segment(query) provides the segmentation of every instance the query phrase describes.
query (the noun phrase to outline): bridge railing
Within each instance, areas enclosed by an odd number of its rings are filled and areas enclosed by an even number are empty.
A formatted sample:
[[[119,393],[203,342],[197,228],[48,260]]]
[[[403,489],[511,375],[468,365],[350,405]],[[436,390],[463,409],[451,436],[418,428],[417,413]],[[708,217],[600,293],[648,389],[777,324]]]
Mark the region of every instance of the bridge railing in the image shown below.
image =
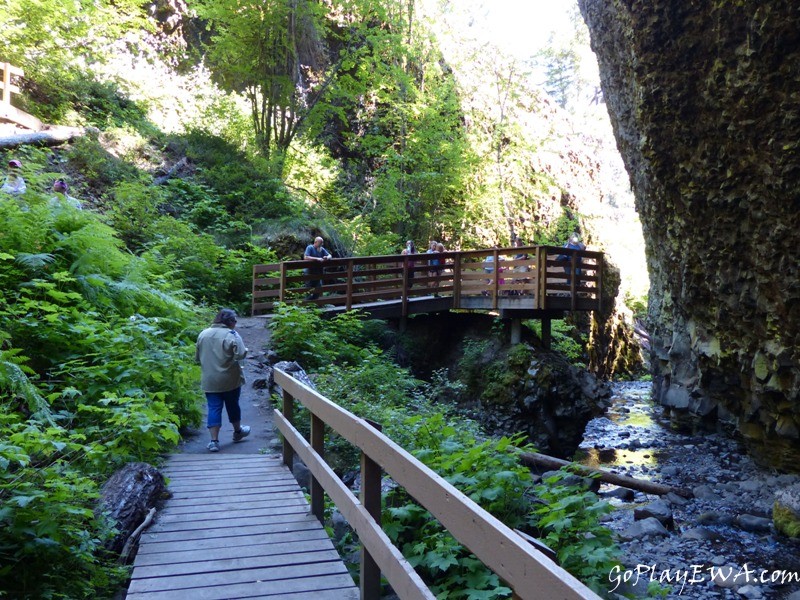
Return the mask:
[[[337,306],[349,309],[357,305],[387,301],[402,301],[404,316],[408,300],[428,296],[452,297],[452,308],[497,308],[505,301],[513,299],[520,309],[596,310],[600,308],[602,253],[549,246],[530,246],[521,248],[499,248],[426,254],[377,256],[331,259],[322,263],[302,260],[254,266],[253,279],[252,315],[270,313],[277,301]]]
[[[0,62],[0,94],[3,96],[0,99],[0,119],[11,121],[17,123],[35,131],[40,131],[43,127],[42,121],[30,115],[15,107],[11,103],[11,98],[14,93],[19,94],[20,90],[19,86],[12,82],[12,76],[18,78],[22,78],[24,74],[23,70],[6,62]]]
[[[504,581],[514,591],[514,598],[526,600],[564,600],[599,597],[570,574],[542,554],[528,542],[384,435],[374,426],[350,413],[284,372],[276,369],[275,381],[283,389],[283,412],[275,411],[275,421],[283,437],[283,461],[291,469],[295,453],[305,463],[311,473],[311,508],[314,515],[323,522],[324,492],[328,495],[357,534],[362,546],[361,575],[360,580],[362,600],[377,600],[380,596],[380,574],[384,575],[402,600],[432,600],[434,596],[401,553],[391,542],[381,526],[381,470],[387,474],[437,519],[452,535]],[[362,451],[360,500],[345,486],[325,461],[324,437],[327,426]],[[294,425],[294,400],[309,410],[311,420],[310,441],[306,441]]]

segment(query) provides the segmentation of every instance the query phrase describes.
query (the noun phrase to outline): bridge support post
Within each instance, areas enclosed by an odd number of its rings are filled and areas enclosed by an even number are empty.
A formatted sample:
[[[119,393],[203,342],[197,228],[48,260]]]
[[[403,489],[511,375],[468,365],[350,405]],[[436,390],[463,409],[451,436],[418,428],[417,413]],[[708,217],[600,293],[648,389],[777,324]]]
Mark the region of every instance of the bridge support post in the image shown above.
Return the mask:
[[[521,343],[521,336],[522,324],[521,319],[517,318],[513,318],[511,321],[511,335],[510,344],[515,345]]]
[[[551,318],[542,318],[541,324],[542,338],[542,343],[545,349],[551,349],[552,341],[551,322]]]
[[[408,321],[408,317],[406,316],[401,316],[398,322],[398,329],[401,334],[406,332],[407,328]]]

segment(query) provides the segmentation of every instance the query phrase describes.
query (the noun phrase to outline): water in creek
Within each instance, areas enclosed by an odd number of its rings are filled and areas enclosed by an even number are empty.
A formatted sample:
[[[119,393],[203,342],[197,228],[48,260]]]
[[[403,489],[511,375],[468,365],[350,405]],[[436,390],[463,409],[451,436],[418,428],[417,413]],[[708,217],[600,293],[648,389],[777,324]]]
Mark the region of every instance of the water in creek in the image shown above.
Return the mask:
[[[575,459],[589,466],[694,491],[694,497],[686,502],[671,497],[674,525],[668,536],[642,537],[620,542],[623,565],[629,569],[652,565],[656,573],[677,574],[690,571],[692,565],[702,565],[704,579],[687,586],[667,585],[669,598],[717,599],[724,598],[783,599],[800,592],[800,544],[776,533],[769,525],[775,491],[800,482],[798,475],[780,474],[755,465],[739,442],[724,434],[714,432],[684,433],[673,430],[661,407],[655,405],[650,398],[651,384],[646,382],[614,383],[612,404],[605,416],[594,419],[587,425],[584,438]],[[762,570],[770,575],[788,573],[786,586],[758,581],[714,582],[708,574],[711,567],[719,568],[726,566]],[[620,535],[634,525],[634,510],[652,502],[658,498],[637,492],[631,501],[607,498],[617,508],[606,524]],[[756,518],[761,528],[741,524],[742,516]],[[601,494],[609,492],[614,486],[603,484]],[[640,596],[642,591],[637,585],[634,594]]]
[[[605,416],[594,419],[587,425],[583,441],[575,457],[580,462],[589,466],[599,468],[611,468],[618,473],[650,479],[659,463],[658,457],[669,449],[665,436],[668,426],[657,421],[655,414],[656,410],[650,399],[651,384],[647,382],[621,382],[613,384],[612,403]]]

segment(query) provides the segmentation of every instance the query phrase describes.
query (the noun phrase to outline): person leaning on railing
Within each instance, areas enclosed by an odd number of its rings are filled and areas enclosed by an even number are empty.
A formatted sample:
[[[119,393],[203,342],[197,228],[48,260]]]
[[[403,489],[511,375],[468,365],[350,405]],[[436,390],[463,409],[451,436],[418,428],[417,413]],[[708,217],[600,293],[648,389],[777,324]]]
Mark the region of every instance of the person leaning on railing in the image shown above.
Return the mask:
[[[321,263],[331,258],[331,254],[323,247],[323,238],[317,236],[313,243],[308,245],[305,250],[304,259]],[[322,285],[321,279],[309,280],[309,286],[315,289],[308,295],[307,299],[315,299],[319,297],[319,289]],[[321,275],[323,271],[321,264],[319,265],[314,265],[306,269],[306,274],[313,275]]]

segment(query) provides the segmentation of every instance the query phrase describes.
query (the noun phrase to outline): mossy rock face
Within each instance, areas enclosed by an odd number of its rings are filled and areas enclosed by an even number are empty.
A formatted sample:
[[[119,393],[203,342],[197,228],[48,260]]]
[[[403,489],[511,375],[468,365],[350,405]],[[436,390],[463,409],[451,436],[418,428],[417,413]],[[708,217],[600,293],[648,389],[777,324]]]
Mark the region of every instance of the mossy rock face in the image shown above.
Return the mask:
[[[773,519],[774,525],[777,531],[791,538],[800,538],[800,485],[794,485],[777,493],[773,509]]]
[[[648,326],[655,399],[696,419],[736,420],[749,423],[741,432],[751,440],[767,440],[774,435],[799,451],[800,397],[800,303],[796,302],[800,277],[797,174],[800,167],[800,108],[795,100],[800,79],[800,46],[796,42],[800,16],[795,0],[776,0],[757,4],[752,11],[741,2],[694,3],[657,0],[636,3],[635,11],[626,0],[578,0],[599,65],[604,96],[619,148],[630,177],[646,246],[650,283]],[[800,471],[800,462],[783,461],[784,452],[772,454],[776,467]],[[684,392],[688,402],[682,407],[669,400]],[[598,355],[592,364],[607,365],[606,356]]]

